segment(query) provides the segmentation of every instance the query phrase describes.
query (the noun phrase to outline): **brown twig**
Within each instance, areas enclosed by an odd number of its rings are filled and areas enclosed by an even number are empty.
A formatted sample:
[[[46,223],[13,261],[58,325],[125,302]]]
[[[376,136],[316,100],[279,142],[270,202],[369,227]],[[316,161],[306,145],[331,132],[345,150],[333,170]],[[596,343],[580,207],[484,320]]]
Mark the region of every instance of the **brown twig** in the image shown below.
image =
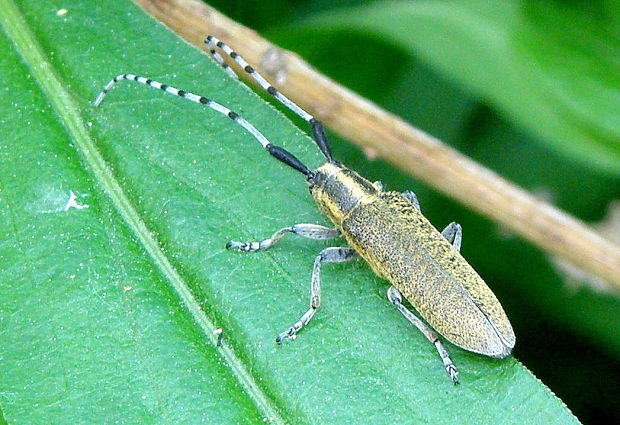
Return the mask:
[[[578,266],[607,280],[616,291],[620,293],[620,248],[605,240],[580,221],[538,199],[435,139],[345,88],[338,85],[315,70],[293,53],[280,49],[266,41],[255,32],[231,20],[198,0],[135,0],[138,4],[189,42],[201,48],[206,35],[211,34],[226,42],[262,73],[268,76],[288,96],[322,120],[329,128],[364,148],[372,151],[405,171],[499,223],[553,254],[566,258]]]

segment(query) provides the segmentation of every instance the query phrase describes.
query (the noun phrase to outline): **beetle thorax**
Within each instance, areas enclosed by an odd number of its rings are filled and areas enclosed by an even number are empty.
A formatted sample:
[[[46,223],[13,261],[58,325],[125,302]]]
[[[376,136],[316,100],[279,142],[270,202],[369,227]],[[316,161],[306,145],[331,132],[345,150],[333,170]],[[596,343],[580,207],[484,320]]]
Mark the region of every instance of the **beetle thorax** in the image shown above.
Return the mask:
[[[325,214],[338,227],[351,211],[360,204],[368,202],[374,198],[378,191],[372,183],[353,171],[338,163],[326,163],[314,171],[313,179],[310,182],[310,191],[321,212]]]

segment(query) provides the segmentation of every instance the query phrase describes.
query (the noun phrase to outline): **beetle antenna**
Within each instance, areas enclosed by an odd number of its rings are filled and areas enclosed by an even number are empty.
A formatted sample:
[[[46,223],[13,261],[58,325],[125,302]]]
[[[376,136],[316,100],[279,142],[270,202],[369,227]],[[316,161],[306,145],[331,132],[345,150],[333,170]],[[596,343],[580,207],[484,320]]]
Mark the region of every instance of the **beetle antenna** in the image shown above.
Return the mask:
[[[163,91],[170,94],[198,103],[202,104],[218,112],[227,116],[241,126],[251,134],[272,156],[310,178],[314,175],[308,167],[292,154],[284,149],[274,145],[258,130],[241,116],[220,104],[203,96],[197,95],[159,82],[148,78],[131,74],[121,74],[110,80],[99,94],[93,103],[95,107],[99,106],[107,94],[117,82],[124,80],[134,81]]]
[[[220,54],[216,51],[215,47],[218,47],[238,63],[244,71],[248,73],[260,86],[279,101],[285,106],[307,122],[311,126],[314,140],[322,153],[329,162],[333,162],[331,151],[322,123],[295,103],[285,96],[274,87],[239,55],[227,45],[214,36],[209,35],[204,41],[208,46],[211,54],[214,58],[226,71],[233,78],[238,79],[236,73],[225,62]]]

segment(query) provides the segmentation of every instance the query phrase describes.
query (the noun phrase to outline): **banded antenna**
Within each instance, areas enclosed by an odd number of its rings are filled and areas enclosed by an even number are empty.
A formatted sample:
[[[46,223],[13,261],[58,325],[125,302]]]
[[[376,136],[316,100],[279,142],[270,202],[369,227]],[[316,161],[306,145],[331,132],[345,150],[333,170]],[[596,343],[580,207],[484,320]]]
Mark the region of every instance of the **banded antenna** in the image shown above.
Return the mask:
[[[219,48],[239,64],[243,70],[249,74],[260,86],[279,101],[290,110],[310,124],[315,142],[329,163],[333,161],[331,151],[322,123],[295,103],[282,94],[240,56],[227,45],[214,36],[209,35],[204,41],[208,46],[211,54],[214,58],[226,71],[232,78],[239,79],[236,74],[223,59],[221,55],[216,51],[215,47]]]
[[[94,107],[98,107],[104,99],[107,93],[113,88],[116,83],[123,80],[134,81],[161,90],[165,92],[194,102],[202,104],[218,112],[227,116],[250,133],[272,156],[305,175],[310,179],[313,177],[314,173],[295,156],[283,148],[273,145],[264,135],[245,119],[224,106],[203,96],[198,95],[167,85],[146,77],[139,76],[132,74],[121,74],[110,80],[99,94],[93,103]]]

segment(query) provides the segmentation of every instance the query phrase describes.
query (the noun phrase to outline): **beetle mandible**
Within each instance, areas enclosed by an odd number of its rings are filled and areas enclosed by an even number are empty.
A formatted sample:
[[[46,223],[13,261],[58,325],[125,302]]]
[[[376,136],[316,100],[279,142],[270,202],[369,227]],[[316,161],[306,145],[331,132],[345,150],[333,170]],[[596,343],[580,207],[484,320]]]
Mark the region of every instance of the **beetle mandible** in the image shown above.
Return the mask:
[[[223,105],[201,96],[143,77],[132,74],[118,75],[105,86],[93,103],[98,106],[112,87],[120,80],[135,81],[201,104],[226,115],[249,132],[275,158],[293,168],[305,176],[312,196],[319,209],[336,227],[330,228],[314,224],[298,224],[278,230],[269,238],[259,242],[230,242],[225,246],[246,252],[268,249],[278,243],[288,232],[312,239],[330,239],[344,237],[349,246],[324,248],[315,258],[311,280],[310,308],[291,326],[275,338],[278,343],[287,338],[293,339],[301,329],[309,323],[320,304],[320,270],[323,262],[345,262],[361,256],[377,275],[388,280],[391,285],[386,294],[391,303],[434,344],[452,381],[458,384],[458,372],[434,330],[459,347],[477,353],[496,358],[508,357],[515,344],[515,335],[501,304],[483,280],[460,254],[462,231],[460,224],[452,222],[441,233],[422,215],[417,198],[411,190],[403,193],[382,190],[381,182],[371,182],[333,158],[322,123],[278,91],[230,47],[213,36],[208,36],[205,40],[213,57],[231,77],[238,78],[236,74],[225,62],[216,47],[228,55],[264,89],[284,105],[310,124],[315,142],[327,161],[315,170],[311,170],[291,153],[270,143],[268,139],[250,123]],[[405,297],[430,326],[430,327],[402,304]]]

